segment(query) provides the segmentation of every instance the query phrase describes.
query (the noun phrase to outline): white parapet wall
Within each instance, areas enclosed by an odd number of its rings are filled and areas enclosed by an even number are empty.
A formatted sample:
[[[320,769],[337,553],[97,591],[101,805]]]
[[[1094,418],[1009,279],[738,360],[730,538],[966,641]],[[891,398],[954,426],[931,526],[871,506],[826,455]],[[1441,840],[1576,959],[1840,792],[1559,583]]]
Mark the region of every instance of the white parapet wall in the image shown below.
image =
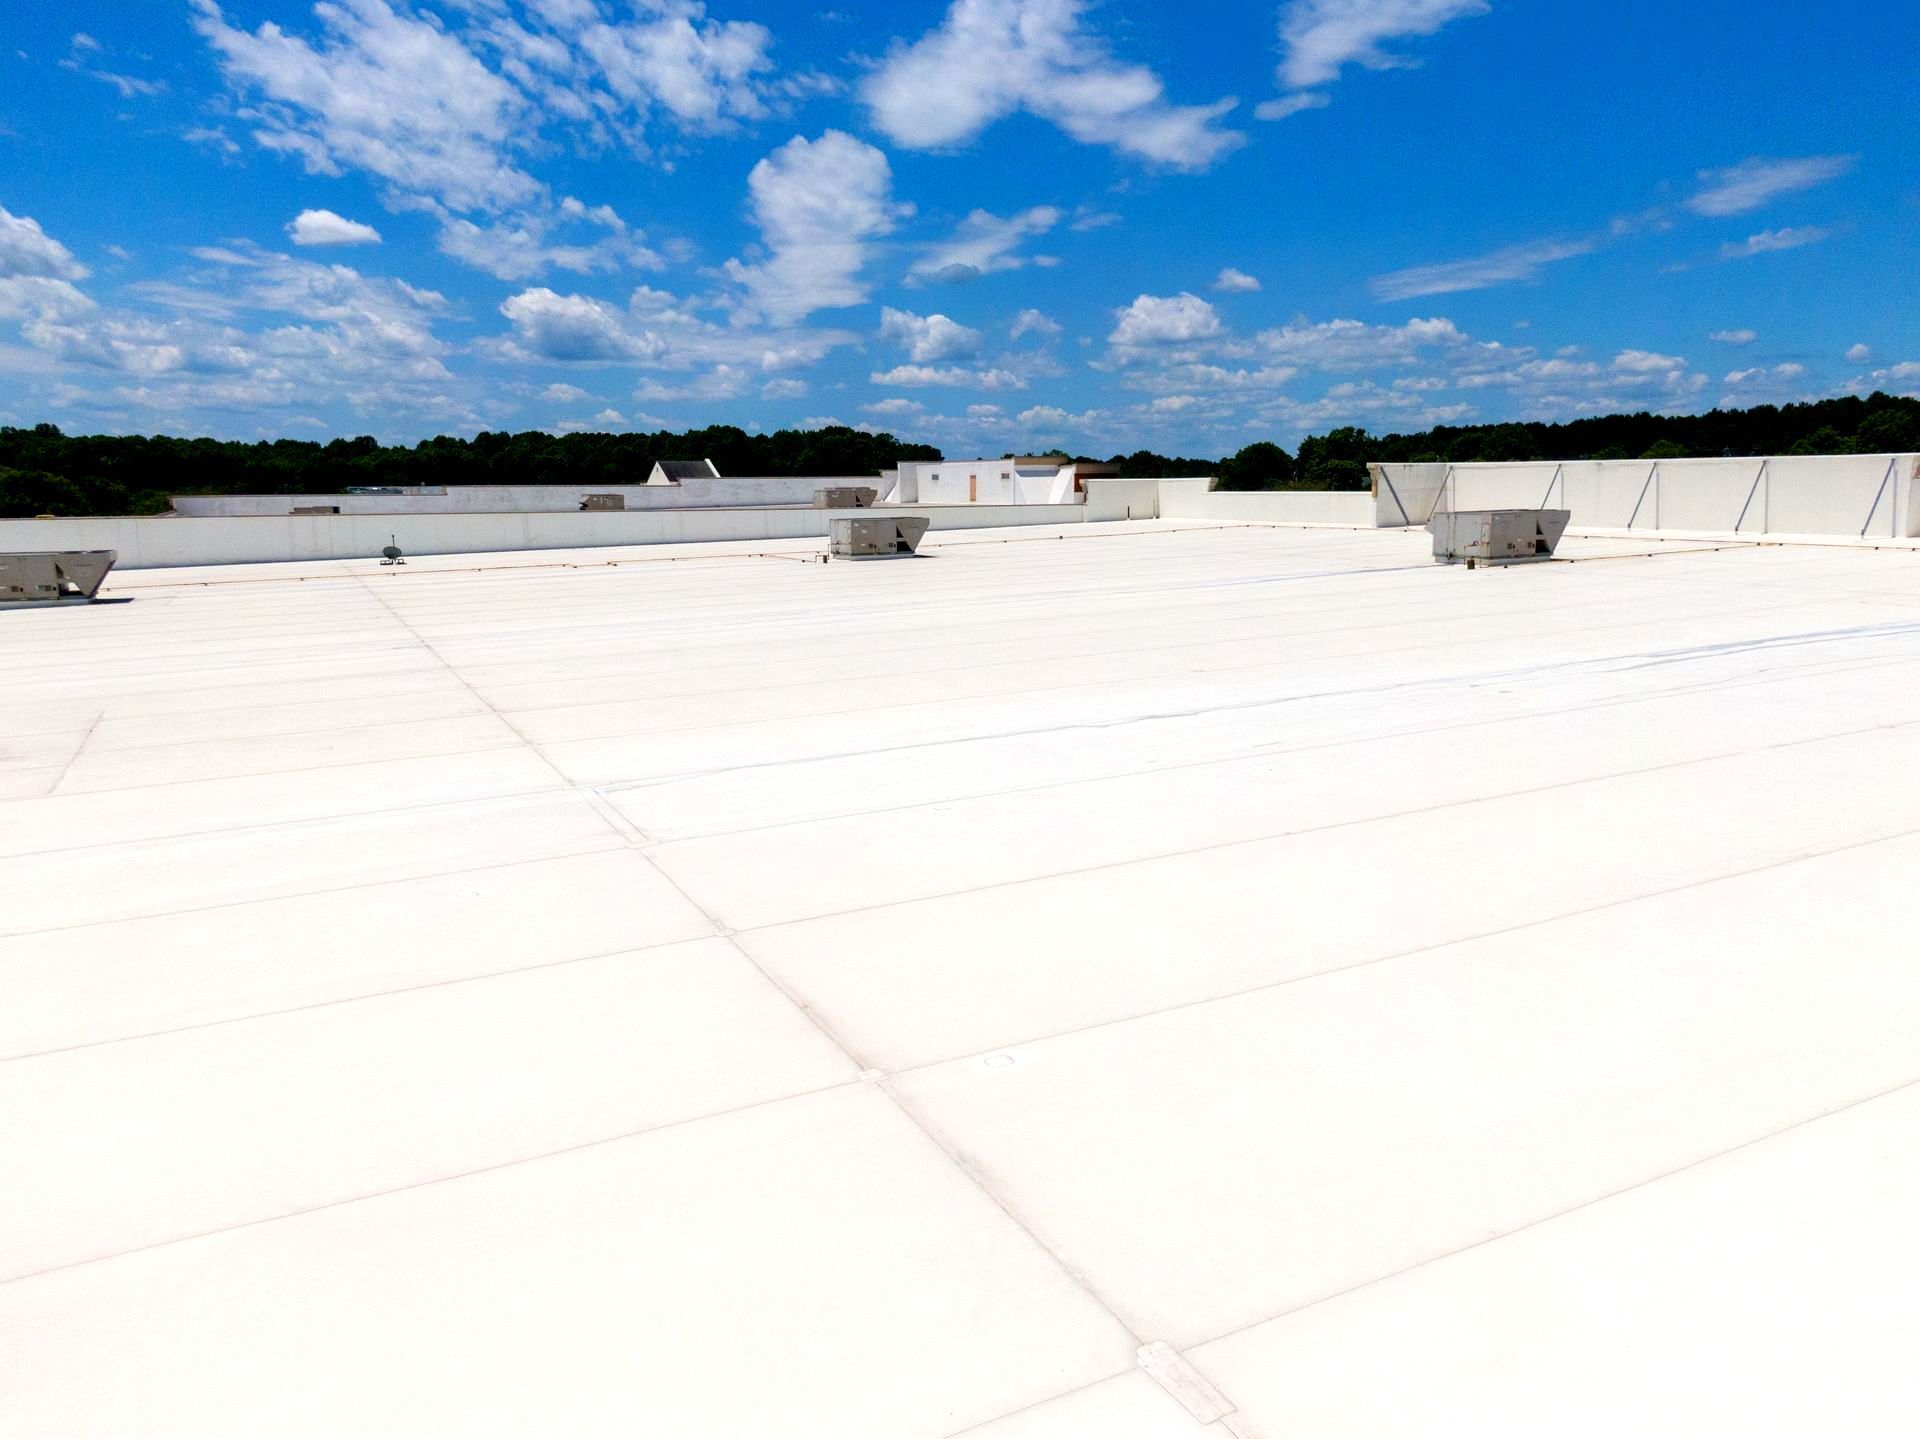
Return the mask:
[[[1425,525],[1444,493],[1447,509],[1566,508],[1574,528],[1849,538],[1920,537],[1920,510],[1914,502],[1920,455],[1872,455],[1741,457],[1692,459],[1491,463],[1374,464],[1374,521],[1382,526]]]
[[[675,484],[463,485],[412,488],[402,493],[174,496],[176,514],[191,517],[286,516],[296,507],[336,507],[344,515],[395,514],[562,513],[579,510],[587,495],[620,495],[627,510],[667,510],[689,508],[735,508],[810,504],[816,489],[857,484],[879,487],[878,477],[752,476],[693,477]]]
[[[411,555],[480,553],[694,542],[826,538],[829,520],[837,515],[873,515],[872,510],[842,511],[794,507],[752,507],[598,512],[185,517],[181,516],[0,519],[0,552],[113,549],[125,569],[245,563],[377,558],[389,542]],[[934,530],[1080,523],[1087,517],[1085,505],[927,506],[888,512],[924,515]]]
[[[1161,513],[1162,518],[1211,519],[1290,525],[1309,525],[1371,528],[1376,524],[1373,498],[1368,492],[1306,491],[1211,491],[1210,481],[1204,478],[1161,481]]]

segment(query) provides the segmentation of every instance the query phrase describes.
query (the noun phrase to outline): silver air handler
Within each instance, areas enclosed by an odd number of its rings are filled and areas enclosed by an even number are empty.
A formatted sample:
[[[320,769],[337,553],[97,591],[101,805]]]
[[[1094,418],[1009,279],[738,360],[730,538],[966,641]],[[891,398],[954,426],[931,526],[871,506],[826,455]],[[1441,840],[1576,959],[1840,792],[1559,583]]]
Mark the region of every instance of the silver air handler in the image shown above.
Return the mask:
[[[96,551],[0,553],[0,610],[91,603],[117,560],[116,550]]]
[[[1426,527],[1433,538],[1433,556],[1435,563],[1453,563],[1502,565],[1551,559],[1570,521],[1570,511],[1562,509],[1503,509],[1495,510],[1435,512]]]
[[[914,555],[929,526],[928,519],[919,515],[881,518],[834,518],[829,521],[830,553],[833,558],[862,559],[903,557]]]

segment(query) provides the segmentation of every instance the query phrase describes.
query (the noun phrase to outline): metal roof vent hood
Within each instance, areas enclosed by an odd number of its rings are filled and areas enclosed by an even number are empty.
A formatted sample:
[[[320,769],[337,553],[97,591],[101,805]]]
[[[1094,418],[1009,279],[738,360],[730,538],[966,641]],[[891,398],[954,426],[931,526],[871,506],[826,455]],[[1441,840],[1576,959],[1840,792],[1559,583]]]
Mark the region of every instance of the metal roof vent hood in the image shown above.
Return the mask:
[[[909,556],[914,555],[929,525],[929,519],[919,516],[890,516],[885,518],[836,518],[829,521],[831,556],[838,558],[875,558]]]
[[[1551,559],[1570,521],[1570,511],[1563,509],[1503,509],[1493,510],[1435,512],[1426,527],[1433,538],[1433,557],[1436,563],[1507,564]]]

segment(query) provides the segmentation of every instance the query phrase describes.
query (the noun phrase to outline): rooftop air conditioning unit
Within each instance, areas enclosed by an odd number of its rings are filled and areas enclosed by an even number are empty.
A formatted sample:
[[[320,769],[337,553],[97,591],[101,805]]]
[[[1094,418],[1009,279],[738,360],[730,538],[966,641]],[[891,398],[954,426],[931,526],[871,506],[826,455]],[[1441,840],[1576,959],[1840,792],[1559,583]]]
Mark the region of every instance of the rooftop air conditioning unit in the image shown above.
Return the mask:
[[[815,490],[813,497],[813,509],[872,508],[879,491],[871,487],[849,486],[833,486]]]
[[[0,553],[0,608],[91,602],[108,574],[117,561],[117,551],[110,550],[72,552]]]
[[[872,558],[910,556],[915,554],[929,524],[928,518],[916,516],[890,516],[886,518],[836,518],[829,522],[831,556],[841,558]]]
[[[626,496],[621,493],[588,493],[583,495],[579,505],[580,511],[624,511],[626,507]]]
[[[1568,525],[1571,511],[1539,509],[1505,509],[1477,511],[1447,511],[1435,513],[1426,526],[1433,538],[1433,556],[1436,563],[1505,564],[1551,559]]]

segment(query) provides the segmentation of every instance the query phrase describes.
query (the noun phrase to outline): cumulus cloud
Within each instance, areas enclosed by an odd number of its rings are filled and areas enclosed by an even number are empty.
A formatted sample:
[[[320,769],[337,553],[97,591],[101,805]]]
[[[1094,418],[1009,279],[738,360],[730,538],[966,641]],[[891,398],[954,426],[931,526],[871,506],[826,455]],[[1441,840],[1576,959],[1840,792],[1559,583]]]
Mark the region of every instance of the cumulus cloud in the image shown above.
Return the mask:
[[[803,397],[809,393],[809,386],[806,381],[790,378],[782,378],[769,381],[762,385],[760,392],[763,398],[772,399],[791,399]]]
[[[229,83],[261,102],[249,115],[258,144],[300,158],[311,172],[338,175],[348,168],[364,170],[409,193],[429,195],[456,210],[494,209],[535,200],[542,187],[507,155],[530,126],[527,99],[513,84],[487,68],[455,35],[420,16],[398,13],[384,0],[356,0],[317,8],[324,34],[313,43],[268,22],[252,33],[229,25],[215,0],[194,0],[194,26],[213,47]]]
[[[579,295],[562,295],[540,286],[509,297],[500,307],[525,350],[535,357],[559,361],[633,361],[658,357],[664,345],[657,336],[629,324],[626,314],[606,302]]]
[[[1852,345],[1845,353],[1844,358],[1850,362],[1861,363],[1871,358],[1872,352],[1869,346],[1863,343]]]
[[[1469,339],[1449,318],[1414,319],[1400,326],[1377,326],[1350,319],[1338,319],[1318,324],[1294,324],[1260,333],[1255,339],[1276,359],[1306,369],[1325,371],[1351,370],[1410,363],[1422,350],[1463,346]]]
[[[1227,293],[1243,293],[1258,292],[1261,288],[1260,280],[1251,275],[1232,267],[1227,267],[1218,272],[1212,287],[1217,291]]]
[[[1742,328],[1716,331],[1709,334],[1708,338],[1715,342],[1739,346],[1751,344],[1758,338],[1756,330]]]
[[[1397,301],[1438,294],[1465,292],[1536,279],[1546,266],[1590,253],[1596,248],[1592,240],[1546,240],[1510,246],[1476,258],[1414,267],[1378,276],[1370,283],[1374,293],[1380,300]]]
[[[1149,67],[1117,61],[1106,41],[1083,25],[1088,0],[954,0],[940,26],[910,45],[897,45],[866,78],[860,92],[878,128],[897,144],[912,149],[937,149],[965,143],[996,121],[1022,109],[1046,119],[1082,143],[1100,144],[1172,169],[1203,170],[1244,141],[1244,135],[1219,128],[1216,122],[1236,103],[1231,98],[1204,105],[1175,106],[1166,98],[1164,84]]]
[[[614,271],[623,268],[656,270],[665,262],[606,205],[590,210],[569,198],[551,213],[523,213],[501,217],[481,226],[460,216],[442,215],[438,247],[441,252],[504,280],[523,280],[558,269],[580,274]],[[591,239],[558,239],[560,232],[584,225],[594,232]]]
[[[89,272],[60,241],[47,234],[38,221],[30,217],[16,215],[0,205],[0,278],[31,277],[62,281],[79,281],[88,277]]]
[[[1863,393],[1879,391],[1920,397],[1920,361],[1903,361],[1854,378],[1847,387],[1850,392]]]
[[[892,230],[897,219],[911,210],[891,199],[891,169],[883,152],[844,133],[829,129],[816,141],[797,136],[756,164],[749,176],[750,209],[764,241],[765,257],[752,262],[729,260],[724,272],[746,291],[745,311],[761,314],[776,324],[794,322],[817,310],[851,306],[865,301],[869,288],[862,277],[872,241]]]
[[[1027,308],[1018,312],[1009,328],[1010,338],[1017,340],[1028,334],[1034,334],[1046,338],[1057,337],[1062,331],[1060,324],[1038,309]]]
[[[306,36],[269,21],[250,31],[228,22],[217,0],[191,0],[194,26],[209,43],[257,144],[299,159],[313,173],[364,172],[386,183],[393,208],[428,208],[441,216],[514,211],[537,217],[550,208],[548,189],[525,169],[525,156],[551,149],[556,129],[588,148],[621,145],[644,158],[658,149],[650,132],[662,124],[684,134],[710,133],[772,113],[786,97],[820,88],[818,77],[771,78],[771,33],[759,23],[710,19],[698,0],[642,0],[628,7],[605,0],[464,0],[434,14],[390,0],[329,0],[314,7],[318,30]],[[471,237],[455,230],[451,251],[468,248]]]
[[[284,228],[296,246],[315,247],[371,245],[383,243],[379,232],[372,226],[347,219],[328,209],[309,209],[302,212]]]
[[[1050,257],[1021,255],[1015,252],[1026,239],[1046,233],[1061,220],[1061,212],[1052,206],[1037,206],[1003,218],[984,210],[974,210],[964,219],[950,238],[931,247],[910,268],[910,278],[917,282],[957,283],[973,280],[992,273],[1021,268],[1030,264],[1047,265],[1055,263]]]
[[[215,411],[283,414],[294,402],[377,406],[383,416],[466,412],[442,392],[453,378],[442,361],[449,348],[433,331],[450,309],[441,295],[400,282],[366,277],[346,266],[320,264],[243,245],[200,248],[193,257],[204,267],[181,280],[143,282],[128,291],[148,309],[99,306],[68,282],[44,273],[0,279],[0,315],[18,320],[23,342],[80,373],[105,376],[108,388],[73,385],[73,403],[174,415]],[[30,242],[36,268],[78,274],[73,262]]]
[[[977,353],[983,344],[980,332],[960,324],[941,314],[923,316],[890,307],[883,307],[879,335],[906,348],[910,359],[918,363],[969,357]]]
[[[1847,172],[1855,164],[1855,156],[1832,155],[1786,159],[1752,158],[1730,167],[1699,172],[1700,189],[1686,201],[1687,208],[1702,216],[1719,218],[1746,213],[1760,208],[1778,198],[1824,184]]]
[[[1830,235],[1831,231],[1816,227],[1798,227],[1759,232],[1738,243],[1727,243],[1720,248],[1721,259],[1739,259],[1800,248],[1819,243]]]
[[[1123,349],[1194,342],[1219,336],[1223,328],[1217,313],[1209,302],[1184,290],[1171,298],[1142,294],[1128,306],[1116,311],[1116,324],[1108,338],[1110,344]]]
[[[942,387],[963,387],[987,390],[1018,390],[1027,388],[1027,380],[1015,372],[1002,368],[975,369],[967,367],[910,364],[871,374],[869,382],[881,386],[899,388]]]

